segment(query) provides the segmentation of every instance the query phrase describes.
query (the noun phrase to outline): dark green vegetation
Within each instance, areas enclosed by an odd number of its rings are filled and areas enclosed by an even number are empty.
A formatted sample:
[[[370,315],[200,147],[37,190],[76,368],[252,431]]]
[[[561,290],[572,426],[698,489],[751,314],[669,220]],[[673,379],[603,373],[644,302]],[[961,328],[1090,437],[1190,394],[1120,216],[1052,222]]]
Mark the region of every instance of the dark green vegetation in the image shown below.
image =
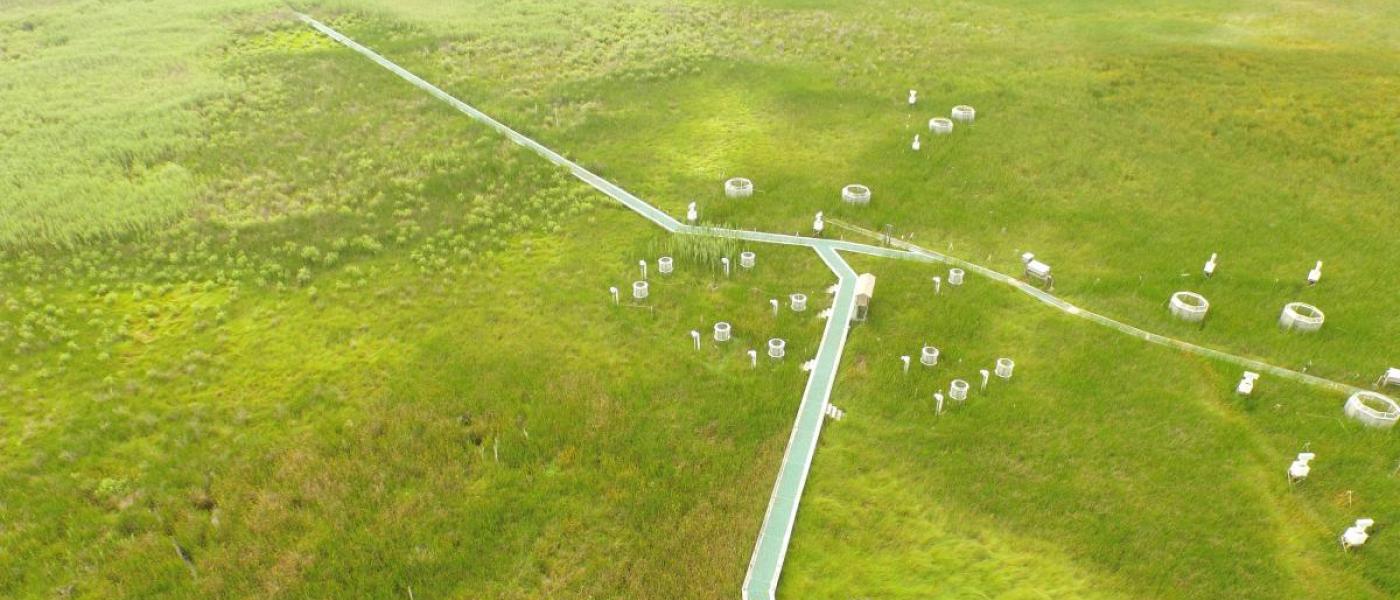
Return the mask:
[[[809,252],[759,247],[759,271],[723,282],[710,262],[687,262],[652,291],[651,309],[611,307],[606,287],[628,288],[639,257],[713,255],[715,247],[677,247],[634,215],[297,22],[277,3],[254,0],[207,3],[19,0],[0,7],[0,560],[0,597],[420,597],[734,597],[805,379],[795,366],[814,352],[820,322],[768,315],[767,298],[805,290],[816,305],[831,277]],[[698,200],[705,222],[788,232],[805,229],[817,210],[1011,272],[1027,248],[1055,266],[1061,292],[1075,301],[1149,329],[1360,385],[1392,363],[1400,333],[1394,199],[1400,16],[1391,3],[939,3],[527,1],[466,4],[337,0],[305,7],[347,34],[676,215]],[[881,277],[872,321],[853,330],[833,401],[850,415],[825,431],[783,579],[785,597],[1394,597],[1400,547],[1383,528],[1400,520],[1394,438],[1341,421],[1339,397],[1266,379],[1249,401],[1228,395],[1239,370],[1120,337],[974,278],[954,295],[929,297],[933,266],[858,260]],[[928,395],[1004,354],[1018,360],[1017,379],[936,420]],[[1321,334],[1288,337],[1272,325],[1283,302],[1312,301],[1329,314]],[[1175,289],[1196,289],[1215,304],[1204,330],[1168,321],[1164,301]],[[979,108],[978,123],[933,141],[923,123],[962,102]],[[1359,515],[1383,525],[1363,553],[1342,557],[1333,538]],[[743,350],[774,334],[790,339],[790,361],[750,371]],[[943,367],[899,376],[897,358],[928,340],[947,352]],[[696,355],[686,332],[730,319],[740,340]],[[1312,479],[1294,492],[1283,482],[1287,461],[1308,442],[1319,457]],[[723,178],[750,176],[759,192],[742,204],[720,200]],[[840,185],[868,183],[876,198],[866,210],[839,206]],[[1194,275],[1210,252],[1222,253],[1221,276],[1203,285]],[[1298,285],[1315,259],[1327,261],[1321,287]],[[923,153],[907,149],[914,132],[925,132]],[[903,105],[909,87],[921,90],[918,108]]]

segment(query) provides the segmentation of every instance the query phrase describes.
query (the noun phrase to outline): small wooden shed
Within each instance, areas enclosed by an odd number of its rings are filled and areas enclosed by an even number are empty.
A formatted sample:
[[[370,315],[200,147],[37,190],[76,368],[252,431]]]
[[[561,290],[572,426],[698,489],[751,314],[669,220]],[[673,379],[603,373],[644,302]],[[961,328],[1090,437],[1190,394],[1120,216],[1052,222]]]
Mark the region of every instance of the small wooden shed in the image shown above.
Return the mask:
[[[852,320],[859,321],[865,321],[868,315],[869,307],[873,294],[877,277],[870,273],[860,274],[857,280],[855,295],[855,314]]]

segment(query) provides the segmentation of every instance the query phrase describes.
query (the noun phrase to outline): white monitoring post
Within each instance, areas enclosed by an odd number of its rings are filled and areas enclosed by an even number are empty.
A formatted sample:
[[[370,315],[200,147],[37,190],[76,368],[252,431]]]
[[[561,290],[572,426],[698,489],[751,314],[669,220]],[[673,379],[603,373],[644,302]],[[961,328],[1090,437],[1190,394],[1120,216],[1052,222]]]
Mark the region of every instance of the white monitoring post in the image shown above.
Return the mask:
[[[941,287],[942,281],[941,277],[935,276],[931,278],[934,287],[935,295],[941,294]]]
[[[820,237],[824,228],[823,212],[818,212],[815,216],[812,227],[815,235]]]
[[[911,107],[917,103],[917,90],[910,89],[908,97],[908,103]]]
[[[1322,268],[1323,262],[1319,259],[1313,269],[1308,272],[1307,279],[1307,284],[1311,286],[1315,285],[1319,282],[1322,275]]]
[[[727,257],[722,257],[721,262],[723,270],[724,276],[730,276],[730,259]]]
[[[1237,385],[1236,393],[1242,395],[1247,396],[1251,395],[1256,382],[1259,378],[1261,374],[1249,371],[1246,371]]]
[[[1377,387],[1387,387],[1393,385],[1400,385],[1400,368],[1392,367],[1387,369],[1376,382]]]
[[[1290,464],[1287,472],[1288,480],[1290,484],[1300,481],[1307,478],[1310,472],[1310,462],[1315,458],[1315,454],[1310,452],[1298,453],[1297,458]]]
[[[943,411],[944,405],[944,395],[940,392],[935,392],[934,397],[936,410],[936,414],[940,415]]]
[[[757,350],[749,349],[747,353],[751,361],[751,368],[756,368],[757,354]]]
[[[690,332],[694,346],[696,351],[700,350],[700,345],[701,335],[698,330],[693,330]]]
[[[686,216],[687,221],[692,224],[698,220],[698,213],[695,201],[688,204]]]
[[[1218,253],[1213,253],[1203,267],[1203,272],[1205,277],[1208,278],[1212,277],[1216,270]]]
[[[780,303],[777,299],[770,299],[770,303],[772,310],[774,316],[776,317],[779,313]]]
[[[903,373],[907,375],[908,373],[911,362],[911,356],[907,355],[904,355],[900,357],[903,367]]]
[[[615,304],[619,304],[619,289],[615,286],[610,286],[609,291]]]
[[[990,378],[990,372],[985,369],[980,369],[979,373],[981,377],[981,383],[979,391],[985,392]]]
[[[1021,259],[1025,266],[1025,275],[1029,278],[1038,280],[1048,288],[1053,288],[1053,278],[1051,272],[1051,267],[1047,264],[1036,259],[1034,253],[1027,252],[1022,255]]]
[[[647,263],[645,259],[639,260],[639,264],[640,274],[642,280],[647,280]]]
[[[1374,520],[1369,518],[1363,518],[1357,520],[1353,526],[1346,529],[1340,537],[1340,543],[1343,549],[1346,550],[1364,545],[1369,538],[1368,529],[1374,525]]]
[[[915,134],[913,141],[911,145],[912,150],[919,151],[921,147],[920,138],[919,134]]]

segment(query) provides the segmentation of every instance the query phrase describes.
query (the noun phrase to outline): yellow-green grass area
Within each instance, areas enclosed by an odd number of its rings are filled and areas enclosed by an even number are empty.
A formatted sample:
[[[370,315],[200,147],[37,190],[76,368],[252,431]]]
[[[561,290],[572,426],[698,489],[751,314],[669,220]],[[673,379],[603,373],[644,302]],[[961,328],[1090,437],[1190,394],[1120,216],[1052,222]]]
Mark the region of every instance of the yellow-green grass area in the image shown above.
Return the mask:
[[[198,175],[180,160],[180,155],[202,143],[203,123],[196,106],[207,100],[247,92],[240,82],[219,75],[217,52],[257,15],[274,16],[279,3],[268,0],[229,0],[218,2],[138,2],[19,0],[0,4],[0,215],[0,246],[67,244],[157,229],[182,218],[196,202]]]
[[[381,10],[412,23],[431,41],[395,50],[394,59],[677,215],[698,201],[701,219],[784,232],[807,231],[816,211],[899,236],[1007,272],[1020,271],[1019,254],[1031,250],[1055,268],[1057,292],[1090,308],[1153,330],[1360,386],[1393,363],[1400,305],[1393,257],[1400,254],[1395,131],[1400,90],[1400,14],[1391,2],[1077,3],[1054,2],[706,3],[586,3],[580,10],[539,2],[483,11],[343,1],[333,5]],[[1280,332],[1275,324],[1285,302],[1312,302],[1329,315],[1324,331],[1304,341]],[[1178,289],[1202,292],[1214,305],[1204,329],[1171,322],[1165,304]],[[980,116],[948,137],[931,137],[925,122],[957,104],[974,105]],[[722,181],[736,175],[753,179],[756,195],[740,202],[723,198]],[[875,194],[869,207],[844,206],[838,190],[848,183],[866,183]],[[1325,261],[1322,286],[1304,290],[1303,279],[1316,260]],[[1200,268],[1212,252],[1221,254],[1218,277],[1203,283]],[[905,103],[910,88],[921,90],[919,105]],[[909,149],[915,133],[923,134],[921,152]]]
[[[1400,487],[1395,476],[1400,447],[1390,432],[1366,429],[1342,416],[1343,395],[1266,379],[1248,399],[1233,395],[1237,369],[1093,327],[979,278],[934,296],[929,277],[947,273],[935,266],[858,259],[852,265],[880,277],[868,322],[853,329],[833,402],[846,411],[846,419],[825,429],[793,539],[779,595],[807,598],[1321,598],[1388,598],[1400,587],[1392,567],[1400,553],[1381,531],[1359,552],[1343,554],[1336,537],[1357,518],[1400,519]],[[935,415],[933,395],[957,377],[974,384],[969,400]],[[1014,377],[979,394],[979,369],[990,369],[998,356],[1016,360]],[[1295,453],[1308,449],[1318,455],[1311,477],[1291,488],[1284,474]],[[943,351],[936,367],[919,366],[918,349],[927,342]],[[902,374],[899,355],[915,357],[909,375]]]
[[[613,306],[606,287],[635,279],[637,256],[650,256],[658,242],[629,212],[608,208],[553,237],[528,236],[481,270],[436,278],[387,274],[362,291],[247,295],[209,332],[181,334],[195,300],[176,292],[151,299],[175,315],[162,326],[171,339],[115,345],[116,370],[75,363],[56,378],[21,377],[5,391],[0,540],[9,556],[0,579],[6,597],[47,597],[58,591],[79,597],[234,596],[288,597],[432,595],[505,598],[627,596],[722,597],[738,587],[804,380],[799,360],[815,351],[820,328],[812,313],[771,315],[767,298],[798,290],[818,297],[830,278],[817,261],[800,250],[761,250],[758,268],[725,279],[708,264],[680,259],[675,274],[652,278],[649,300]],[[694,351],[688,331],[723,318],[735,324],[735,340]],[[772,337],[788,338],[790,358],[751,366],[744,350]],[[128,374],[107,385],[99,377],[110,370]]]
[[[0,596],[7,597],[401,597],[727,597],[738,589],[806,377],[798,366],[817,349],[822,291],[834,278],[810,251],[669,238],[568,176],[344,50],[310,37],[281,8],[226,17],[235,39],[214,48],[219,77],[240,83],[230,95],[197,102],[202,143],[179,148],[172,159],[194,174],[194,203],[169,225],[59,244],[0,245]],[[789,340],[789,358],[750,366],[746,352],[774,336]],[[639,307],[625,301],[642,259],[651,262],[651,297]],[[772,314],[767,300],[797,291],[814,298],[809,312]],[[758,267],[723,277],[715,257],[756,250]],[[721,345],[708,340],[719,319],[733,323],[735,340]],[[676,257],[676,273],[661,278],[654,260],[665,252]],[[691,347],[692,329],[708,334],[700,352]],[[622,288],[624,304],[613,306],[607,287]]]

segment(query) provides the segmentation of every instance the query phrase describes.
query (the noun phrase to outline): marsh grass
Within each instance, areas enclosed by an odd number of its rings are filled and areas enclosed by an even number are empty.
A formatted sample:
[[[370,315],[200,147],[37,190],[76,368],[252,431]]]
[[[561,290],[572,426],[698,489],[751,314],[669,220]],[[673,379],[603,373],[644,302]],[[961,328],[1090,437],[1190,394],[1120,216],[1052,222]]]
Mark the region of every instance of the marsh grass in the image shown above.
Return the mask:
[[[273,2],[83,2],[71,5],[24,0],[0,9],[0,440],[0,596],[116,597],[434,597],[732,597],[740,582],[804,379],[795,366],[816,352],[816,313],[769,312],[768,300],[803,291],[818,309],[831,276],[808,251],[660,234],[582,185],[295,22]],[[707,222],[785,232],[803,230],[817,209],[1009,271],[1026,248],[1052,261],[1067,297],[1143,326],[1356,383],[1374,379],[1395,339],[1390,188],[1394,12],[1375,4],[1089,6],[1073,3],[961,4],[546,2],[448,4],[335,0],[307,7],[366,44],[677,215],[696,200]],[[1390,597],[1399,587],[1383,532],[1359,555],[1335,553],[1334,535],[1360,513],[1395,522],[1394,438],[1341,420],[1339,399],[1266,379],[1247,401],[1228,395],[1238,372],[1070,321],[979,279],[930,299],[930,266],[857,261],[882,277],[871,321],[853,329],[833,401],[849,416],[826,429],[783,580],[784,594],[805,597]],[[1016,379],[934,420],[929,397],[955,374],[971,381],[999,355],[1017,359]],[[978,121],[912,155],[907,140],[933,113],[963,102],[978,107]],[[1284,336],[1272,324],[1283,301],[1317,303],[1330,317],[1317,336]],[[1181,288],[1203,292],[1214,307],[1204,330],[1170,321],[1162,302]],[[652,262],[652,296],[638,309],[612,306],[607,287],[629,288],[640,258]],[[899,376],[897,358],[930,341],[946,352],[939,368]],[[1320,454],[1312,479],[1289,491],[1282,470],[1304,443]],[[773,336],[789,339],[789,360],[750,367],[744,351]],[[755,180],[754,198],[727,202],[719,185],[735,174]],[[1218,250],[1223,270],[1208,283],[1180,277]],[[870,208],[841,206],[840,185],[871,185]],[[1317,257],[1330,268],[1317,289],[1294,283]],[[732,343],[709,341],[718,320],[735,324]],[[655,274],[655,257],[676,256],[676,275]],[[736,268],[743,249],[759,251],[757,269]],[[915,112],[901,104],[910,86],[924,99]],[[729,279],[718,274],[721,255],[737,263]]]

